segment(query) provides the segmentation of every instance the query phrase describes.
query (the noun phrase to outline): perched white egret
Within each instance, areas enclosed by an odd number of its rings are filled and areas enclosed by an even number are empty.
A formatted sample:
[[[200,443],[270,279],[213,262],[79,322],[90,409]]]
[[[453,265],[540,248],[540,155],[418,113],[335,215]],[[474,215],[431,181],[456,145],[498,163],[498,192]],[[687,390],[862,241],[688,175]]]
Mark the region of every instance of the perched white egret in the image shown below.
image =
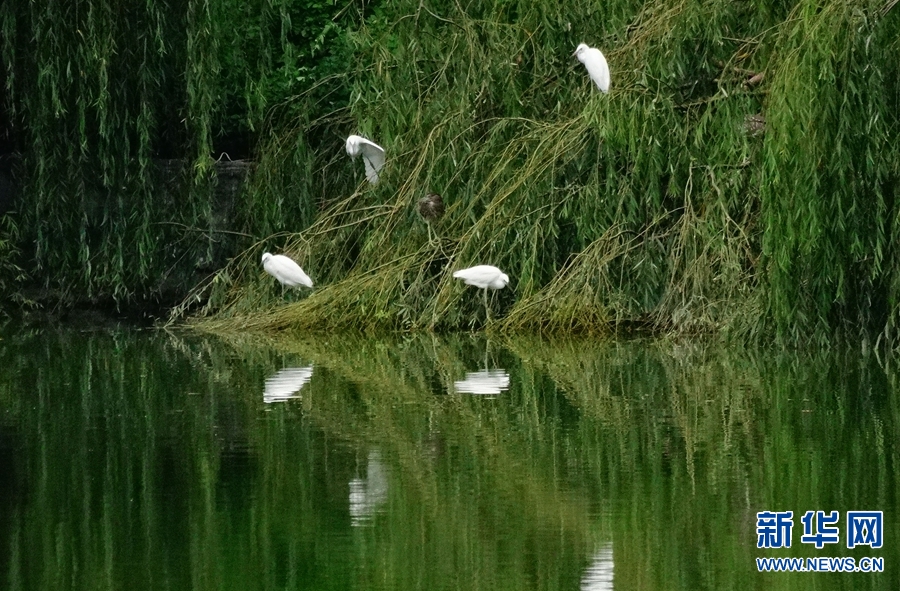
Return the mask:
[[[384,165],[385,159],[385,152],[383,148],[371,141],[363,137],[356,135],[350,135],[346,141],[346,151],[354,160],[357,156],[362,155],[365,166],[367,180],[372,184],[376,184],[379,178],[378,174]]]
[[[429,235],[429,243],[432,243],[432,236],[431,223],[439,219],[443,216],[445,209],[442,197],[438,194],[430,192],[426,196],[419,199],[417,206],[418,212],[425,222],[427,226]]]
[[[452,274],[454,278],[461,279],[468,285],[474,286],[484,290],[484,303],[486,315],[486,320],[489,320],[489,311],[487,294],[489,289],[494,290],[500,290],[507,286],[509,282],[509,277],[498,268],[490,265],[480,265],[457,271]]]
[[[274,255],[267,252],[262,255],[262,263],[265,271],[277,279],[283,286],[290,287],[295,287],[304,286],[312,288],[314,284],[310,278],[295,261],[284,255]]]
[[[610,71],[606,60],[603,54],[600,50],[581,43],[574,52],[573,56],[577,57],[579,61],[585,65],[591,79],[603,93],[608,93],[610,84]]]

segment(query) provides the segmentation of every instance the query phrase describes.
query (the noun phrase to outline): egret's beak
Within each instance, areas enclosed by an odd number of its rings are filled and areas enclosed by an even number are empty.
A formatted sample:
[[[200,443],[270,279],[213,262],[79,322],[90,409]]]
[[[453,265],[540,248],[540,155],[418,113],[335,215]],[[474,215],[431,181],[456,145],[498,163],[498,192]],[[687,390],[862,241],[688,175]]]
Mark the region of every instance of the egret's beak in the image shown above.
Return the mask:
[[[576,57],[577,55],[577,48],[576,51],[570,56],[572,57]]]

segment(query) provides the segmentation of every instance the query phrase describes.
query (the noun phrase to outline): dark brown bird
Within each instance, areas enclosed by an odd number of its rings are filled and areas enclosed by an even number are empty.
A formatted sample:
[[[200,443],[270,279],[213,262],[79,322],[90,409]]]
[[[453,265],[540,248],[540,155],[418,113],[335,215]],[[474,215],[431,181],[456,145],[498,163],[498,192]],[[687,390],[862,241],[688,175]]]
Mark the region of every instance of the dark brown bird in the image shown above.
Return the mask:
[[[438,219],[444,214],[444,204],[441,196],[435,193],[429,193],[418,201],[418,211],[420,215],[427,223]]]
[[[431,223],[439,219],[443,216],[445,209],[443,201],[441,196],[435,193],[429,193],[424,197],[419,200],[417,206],[418,212],[428,226],[429,238],[430,243],[432,240],[432,236]]]

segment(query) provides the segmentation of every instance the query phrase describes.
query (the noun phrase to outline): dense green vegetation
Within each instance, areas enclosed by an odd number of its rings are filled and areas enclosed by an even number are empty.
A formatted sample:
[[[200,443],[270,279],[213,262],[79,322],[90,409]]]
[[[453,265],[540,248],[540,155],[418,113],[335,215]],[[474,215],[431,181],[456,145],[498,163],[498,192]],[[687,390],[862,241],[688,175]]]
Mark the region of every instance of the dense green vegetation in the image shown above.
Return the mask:
[[[217,137],[244,133],[253,140],[256,167],[235,208],[234,261],[198,287],[175,317],[206,301],[200,314],[220,326],[271,328],[453,329],[481,327],[485,320],[479,296],[452,279],[451,270],[480,263],[499,265],[513,280],[492,302],[499,329],[604,332],[629,326],[668,332],[723,332],[761,338],[829,340],[837,335],[894,338],[900,290],[900,212],[894,200],[900,169],[898,146],[900,18],[891,0],[807,0],[772,2],[718,0],[571,2],[457,2],[392,0],[340,9],[321,2],[190,2],[184,14],[151,1],[129,14],[110,11],[111,0],[96,0],[75,27],[54,28],[58,35],[32,37],[45,19],[62,19],[68,8],[4,7],[4,30],[19,34],[3,51],[10,70],[6,93],[18,117],[30,120],[26,154],[30,198],[20,226],[46,284],[129,298],[158,288],[160,277],[210,268],[215,243],[212,162]],[[284,251],[298,260],[318,285],[311,295],[282,300],[280,288],[260,271],[259,258],[263,250]],[[183,196],[155,192],[147,170],[162,138],[192,160]],[[389,161],[377,187],[364,183],[361,167],[342,152],[348,133],[364,134],[387,148]],[[571,53],[580,41],[602,48],[613,72],[610,95],[599,94]],[[448,209],[433,244],[413,205],[428,190],[442,194]],[[76,70],[58,57],[62,37],[79,50]]]
[[[33,280],[65,301],[112,300],[121,303],[148,301],[184,292],[236,247],[225,231],[240,230],[219,219],[234,206],[217,198],[215,161],[249,157],[268,113],[277,105],[288,105],[280,114],[287,121],[314,106],[314,113],[325,113],[346,102],[347,87],[340,75],[324,93],[309,87],[343,72],[335,64],[343,44],[332,47],[342,25],[358,17],[357,11],[344,10],[342,18],[331,2],[288,0],[196,0],[174,3],[151,0],[131,4],[108,0],[74,3],[54,2],[6,2],[0,5],[4,86],[4,149],[20,153],[14,172],[22,187],[13,217],[22,249],[21,261]]]

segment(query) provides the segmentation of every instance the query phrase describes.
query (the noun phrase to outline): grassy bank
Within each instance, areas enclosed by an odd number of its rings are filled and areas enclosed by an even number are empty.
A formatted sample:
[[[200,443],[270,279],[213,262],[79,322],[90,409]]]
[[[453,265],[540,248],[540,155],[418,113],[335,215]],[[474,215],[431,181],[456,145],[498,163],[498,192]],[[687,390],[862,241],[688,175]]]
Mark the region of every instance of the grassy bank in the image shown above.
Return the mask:
[[[897,83],[898,13],[882,2],[766,2],[684,1],[680,2],[534,3],[423,4],[406,1],[388,2],[353,35],[354,61],[349,122],[318,142],[303,171],[320,208],[311,221],[255,244],[193,295],[208,302],[193,321],[217,328],[411,330],[480,328],[486,323],[479,293],[451,278],[452,270],[483,263],[497,265],[512,277],[509,288],[492,296],[493,329],[604,333],[630,326],[668,333],[709,332],[782,339],[830,339],[837,333],[890,336],[896,317],[898,262],[894,247],[898,216],[894,196],[900,158],[895,141],[900,103]],[[292,254],[317,283],[314,292],[286,297],[258,263],[264,249]],[[363,133],[388,149],[388,163],[379,185],[366,185],[360,168],[342,154],[342,134]],[[602,48],[612,71],[611,93],[601,96],[571,53],[580,41]],[[265,175],[293,166],[319,124],[304,123],[275,133],[296,139],[264,168]],[[426,225],[415,215],[415,202],[429,190],[443,194],[448,212],[435,228],[440,239],[429,244]],[[247,197],[253,208],[265,211],[267,194],[261,182]]]
[[[452,279],[453,269],[492,263],[510,275],[511,285],[492,297],[492,327],[497,330],[601,333],[636,328],[663,333],[714,333],[786,341],[825,341],[846,336],[894,341],[900,274],[897,209],[900,13],[891,0],[806,0],[771,2],[718,0],[571,2],[426,2],[395,0],[342,7],[297,0],[246,3],[193,1],[180,8],[153,1],[118,12],[112,0],[95,0],[73,15],[64,3],[3,6],[6,112],[17,125],[26,193],[16,225],[23,269],[46,287],[82,297],[138,301],[218,267],[225,238],[235,258],[196,288],[172,316],[220,328],[410,330],[480,329],[487,324],[480,294]],[[248,185],[235,199],[233,226],[222,231],[214,201],[214,162],[234,134],[249,137],[254,165]],[[286,297],[258,263],[264,251],[289,253],[314,277],[315,291]],[[360,163],[347,158],[342,143],[349,133],[364,134],[387,148],[388,160],[379,185],[366,184]],[[580,41],[603,49],[612,70],[611,93],[600,94],[571,54]],[[432,241],[414,210],[417,200],[431,190],[442,195],[448,207]],[[153,177],[154,159],[171,156],[188,162],[177,190],[160,191]]]

